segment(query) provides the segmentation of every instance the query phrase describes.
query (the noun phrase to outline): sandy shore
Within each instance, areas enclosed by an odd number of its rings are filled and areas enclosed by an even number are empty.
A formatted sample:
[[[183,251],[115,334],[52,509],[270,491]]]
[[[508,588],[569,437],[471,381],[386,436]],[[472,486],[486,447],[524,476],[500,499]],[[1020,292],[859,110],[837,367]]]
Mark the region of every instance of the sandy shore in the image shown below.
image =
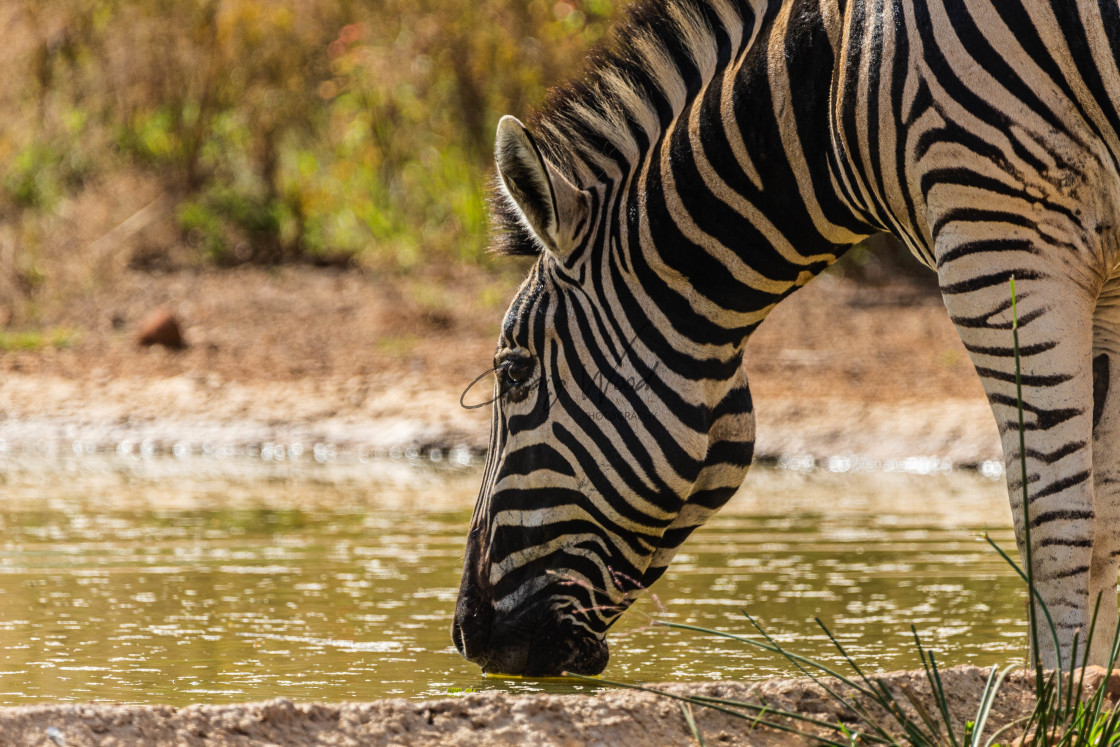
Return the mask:
[[[172,707],[103,705],[29,706],[0,709],[0,743],[10,747],[114,747],[126,745],[205,745],[210,746],[289,745],[355,746],[380,745],[547,745],[660,746],[697,744],[677,701],[665,696],[618,689],[597,695],[514,695],[490,692],[422,702],[394,699],[366,703],[296,704],[284,699],[238,705]],[[660,686],[663,691],[680,696],[706,696],[769,706],[771,711],[796,712],[827,723],[842,723],[854,732],[866,728],[859,718],[816,685],[805,680],[775,679],[752,684],[729,682]],[[708,708],[692,706],[693,715],[706,744],[794,745],[818,743],[816,737],[837,736],[822,728],[786,719],[778,722],[803,731],[804,735],[768,728]],[[966,722],[974,721],[990,670],[961,665],[941,673],[953,732],[961,736]],[[1033,707],[1033,674],[1021,671],[1012,674],[999,689],[984,732],[986,736],[1028,714]],[[910,702],[920,702],[927,713],[938,714],[924,672],[898,672],[879,677],[913,719],[918,717]],[[889,717],[841,684],[836,691],[865,705],[880,724],[899,734]],[[1105,672],[1100,669],[1087,673],[1086,697],[1100,686]],[[1114,675],[1106,688],[1112,700],[1120,691],[1120,675]],[[999,741],[1005,744],[1017,735],[1013,729]]]

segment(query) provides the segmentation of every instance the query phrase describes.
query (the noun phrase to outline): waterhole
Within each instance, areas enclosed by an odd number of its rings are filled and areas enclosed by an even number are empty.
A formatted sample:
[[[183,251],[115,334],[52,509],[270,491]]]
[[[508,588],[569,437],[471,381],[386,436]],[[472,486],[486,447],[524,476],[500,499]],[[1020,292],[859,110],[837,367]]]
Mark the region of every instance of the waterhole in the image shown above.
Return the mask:
[[[469,689],[581,691],[583,684],[488,679],[455,652],[449,634],[470,511],[480,478],[478,467],[420,467],[405,461],[363,460],[342,464],[107,454],[63,459],[9,458],[0,476],[0,702],[6,705],[62,701],[189,704],[254,700],[273,697],[328,701],[432,697]],[[651,621],[668,620],[745,634],[753,632],[745,612],[793,651],[836,664],[840,658],[815,619],[819,617],[858,662],[872,671],[919,667],[911,625],[941,663],[1001,664],[1023,659],[1026,645],[1023,587],[981,535],[986,530],[1005,549],[1012,544],[1004,484],[973,473],[918,475],[899,472],[756,469],[727,508],[691,538],[666,576],[613,628],[607,678],[643,682],[709,679],[754,679],[795,672],[788,662],[733,641],[667,629]]]

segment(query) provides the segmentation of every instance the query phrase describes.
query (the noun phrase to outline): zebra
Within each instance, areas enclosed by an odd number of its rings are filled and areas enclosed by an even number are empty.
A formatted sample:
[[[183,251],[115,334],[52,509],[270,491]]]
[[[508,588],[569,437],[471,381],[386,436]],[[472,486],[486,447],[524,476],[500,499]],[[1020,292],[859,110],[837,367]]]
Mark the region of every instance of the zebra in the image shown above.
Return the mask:
[[[1009,495],[1020,553],[1025,551],[1009,279],[1017,280],[1027,483],[1035,584],[1056,625],[1056,642],[1043,634],[1034,655],[1045,667],[1107,663],[1117,618],[1116,585],[1120,551],[1120,387],[1110,384],[1120,356],[1120,7],[1112,0],[638,0],[579,77],[554,89],[527,125],[508,115],[499,121],[496,136],[495,249],[537,258],[503,319],[497,351],[489,453],[469,532],[451,636],[459,652],[488,672],[531,675],[601,672],[607,662],[606,629],[663,573],[683,541],[737,491],[753,458],[754,408],[742,364],[744,343],[773,308],[867,236],[889,231],[936,274],[945,305],[979,375],[1002,436]]]

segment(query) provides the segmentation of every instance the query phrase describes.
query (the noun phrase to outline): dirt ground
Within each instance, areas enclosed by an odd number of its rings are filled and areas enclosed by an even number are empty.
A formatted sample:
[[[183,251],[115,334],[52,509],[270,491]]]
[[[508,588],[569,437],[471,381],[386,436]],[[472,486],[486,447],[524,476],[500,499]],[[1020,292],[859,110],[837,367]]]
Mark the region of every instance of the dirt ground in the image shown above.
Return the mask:
[[[697,745],[677,699],[633,690],[614,690],[592,697],[581,695],[520,695],[479,693],[422,702],[394,699],[366,703],[296,704],[284,699],[241,705],[172,707],[92,705],[34,706],[0,709],[0,743],[10,747],[115,747],[119,745],[235,746],[292,744],[349,747],[373,745],[463,746],[531,745],[646,746]],[[819,686],[804,680],[776,679],[754,684],[727,682],[661,686],[662,691],[679,696],[703,696],[749,703],[768,706],[771,721],[775,712],[796,712],[829,724],[842,723],[855,733],[867,728],[863,721]],[[804,745],[819,743],[818,737],[840,737],[817,726],[787,719],[777,721],[802,733],[779,730],[700,706],[692,706],[692,714],[705,744]],[[941,673],[953,732],[959,737],[976,714],[990,671],[963,665]],[[985,737],[1029,714],[1033,706],[1033,674],[1019,670],[1000,686],[983,733]],[[941,719],[924,672],[900,672],[882,676],[881,680],[912,719],[920,718],[911,704],[917,702],[940,723]],[[900,736],[890,717],[846,686],[830,683],[836,693],[863,705],[879,725]],[[1086,698],[1104,681],[1103,669],[1086,673]],[[1113,701],[1120,690],[1120,675],[1113,675],[1105,692]],[[998,741],[1005,745],[1018,735],[1013,728]]]
[[[501,276],[468,269],[451,274],[376,280],[357,272],[302,267],[152,274],[130,273],[105,290],[92,291],[47,323],[71,342],[62,348],[0,351],[0,461],[6,453],[120,449],[123,444],[145,444],[155,453],[219,443],[259,449],[262,443],[324,443],[385,454],[393,449],[485,449],[489,409],[465,410],[458,403],[467,384],[489,369],[500,317],[518,281],[518,267]],[[896,459],[926,456],[970,466],[999,457],[998,438],[978,380],[936,294],[914,280],[873,287],[825,276],[779,307],[748,345],[746,364],[758,415],[758,454],[762,457]],[[395,700],[333,705],[295,704],[282,699],[258,704],[183,708],[93,705],[0,708],[0,745],[46,746],[312,744],[316,745],[695,744],[676,702],[626,690],[593,697],[482,693],[431,702]],[[693,692],[759,699],[833,721],[842,715],[816,688],[803,681],[772,681],[760,684],[710,683],[686,687]],[[746,722],[702,709],[696,713],[707,744],[784,744],[807,741],[780,732],[750,731]],[[149,314],[163,308],[179,317],[187,347],[181,350],[137,345],[137,333]],[[972,718],[985,671],[963,668],[949,674],[957,724]],[[997,709],[1011,720],[1028,699],[1026,684],[1017,680],[1006,686]],[[924,686],[914,674],[895,673],[890,680],[921,692]]]
[[[470,269],[443,275],[376,280],[355,272],[313,268],[245,269],[158,274],[130,273],[115,283],[111,292],[95,292],[67,306],[49,325],[72,342],[60,349],[0,352],[0,443],[67,448],[72,441],[108,451],[123,442],[150,443],[157,452],[181,443],[194,449],[205,443],[324,442],[344,447],[358,445],[381,454],[393,448],[486,448],[489,409],[465,410],[458,403],[467,385],[490,367],[500,317],[519,280],[518,266],[501,276]],[[758,415],[760,457],[855,456],[880,460],[929,455],[970,466],[998,456],[998,439],[977,378],[936,294],[914,280],[876,288],[825,276],[790,298],[771,315],[748,345],[746,364]],[[182,321],[185,350],[137,346],[135,335],[149,314],[167,308]],[[473,393],[484,399],[490,385],[486,379]]]

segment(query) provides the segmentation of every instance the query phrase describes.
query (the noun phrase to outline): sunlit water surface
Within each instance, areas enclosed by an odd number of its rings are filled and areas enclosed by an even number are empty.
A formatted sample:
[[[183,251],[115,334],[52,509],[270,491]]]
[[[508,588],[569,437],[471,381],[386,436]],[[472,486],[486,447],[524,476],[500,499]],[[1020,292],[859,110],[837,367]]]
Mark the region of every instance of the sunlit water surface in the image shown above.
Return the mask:
[[[488,679],[456,653],[448,637],[467,525],[480,474],[476,468],[434,469],[388,461],[344,465],[272,464],[257,460],[105,457],[45,461],[9,459],[0,477],[0,702],[97,701],[186,704],[270,698],[335,701],[395,696],[428,698],[463,689],[580,690],[584,685]],[[838,656],[813,618],[822,619],[857,661],[871,670],[918,667],[911,624],[943,663],[993,664],[1021,660],[1025,649],[1023,589],[1011,570],[977,534],[987,529],[1003,548],[1012,543],[1003,484],[969,473],[931,476],[876,472],[838,473],[756,469],[731,505],[692,537],[664,579],[613,629],[607,678],[634,681],[754,679],[793,671],[785,661],[734,641],[654,626],[653,617],[750,634],[744,610],[797,653],[836,663]]]

